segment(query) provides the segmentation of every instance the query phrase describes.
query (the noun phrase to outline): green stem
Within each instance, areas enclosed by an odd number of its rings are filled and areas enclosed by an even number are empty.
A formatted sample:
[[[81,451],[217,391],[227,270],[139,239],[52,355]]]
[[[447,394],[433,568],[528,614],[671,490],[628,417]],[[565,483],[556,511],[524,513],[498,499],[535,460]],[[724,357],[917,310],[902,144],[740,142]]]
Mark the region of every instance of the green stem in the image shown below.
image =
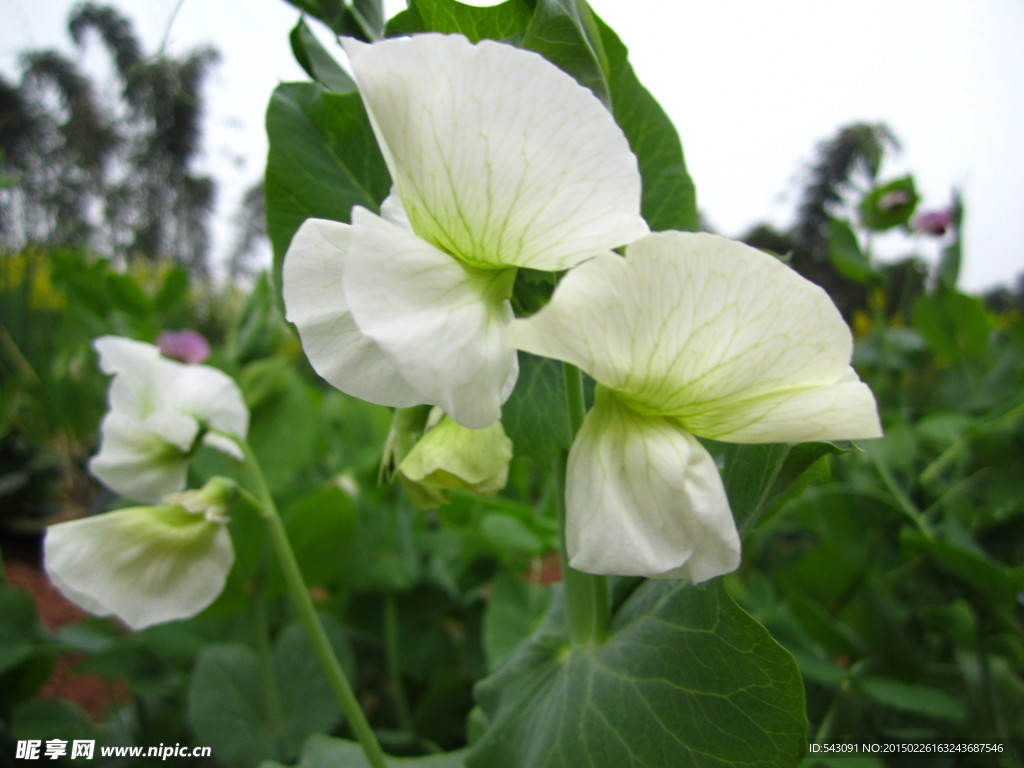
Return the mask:
[[[566,457],[562,456],[557,464],[557,489],[559,522],[561,534],[559,551],[570,638],[574,645],[592,646],[605,643],[610,616],[607,579],[603,576],[584,573],[570,567],[566,543],[566,514],[567,466]],[[563,362],[567,410],[572,438],[578,433],[585,416],[585,405],[581,372],[575,367]]]
[[[399,722],[402,729],[410,733],[414,733],[412,720],[402,676],[397,610],[397,602],[394,594],[388,593],[384,602],[385,643],[387,656],[387,663],[391,686]]]
[[[247,441],[237,440],[252,478],[262,514],[266,521],[290,596],[312,644],[315,653],[351,727],[372,768],[388,768],[382,748],[364,714],[333,650],[317,614],[274,501],[269,491],[260,466]]]

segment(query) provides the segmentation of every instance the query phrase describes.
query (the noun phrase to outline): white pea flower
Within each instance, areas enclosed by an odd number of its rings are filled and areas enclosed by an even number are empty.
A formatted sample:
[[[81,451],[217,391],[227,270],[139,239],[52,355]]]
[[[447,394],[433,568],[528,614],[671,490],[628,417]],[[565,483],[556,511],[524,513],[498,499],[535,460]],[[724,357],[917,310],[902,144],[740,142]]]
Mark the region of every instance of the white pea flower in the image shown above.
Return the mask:
[[[249,414],[238,386],[228,375],[211,367],[185,364],[163,358],[155,346],[125,338],[107,336],[94,341],[103,372],[114,375],[109,392],[110,409],[102,422],[100,450],[89,463],[91,473],[113,490],[129,499],[146,503],[158,503],[162,497],[185,487],[189,457],[198,440],[241,459],[239,449],[231,440],[208,430],[244,438],[248,429]]]
[[[49,526],[44,543],[44,564],[51,581],[65,596],[92,614],[115,615],[133,629],[193,616],[209,605],[222,591],[235,556],[224,516],[232,487],[215,477],[201,490],[168,495],[162,506],[134,507]]]
[[[513,322],[504,338],[517,348],[577,365],[597,381],[595,400],[570,450],[567,472],[567,546],[572,567],[588,572],[655,577],[685,577],[697,583],[737,568],[740,558],[740,542],[718,469],[696,436],[734,443],[790,442],[878,437],[881,433],[874,396],[850,367],[853,338],[827,293],[774,258],[745,245],[712,235],[668,232],[647,236],[628,247],[626,257],[601,255],[565,275],[549,304],[532,318]]]
[[[386,406],[437,405],[464,427],[483,428],[497,420],[519,372],[515,351],[502,345],[501,332],[513,316],[509,300],[517,267],[557,272],[644,235],[649,230],[639,214],[641,184],[635,156],[613,118],[593,94],[538,55],[489,40],[473,45],[464,37],[430,34],[366,44],[345,40],[355,78],[395,187],[379,215],[356,206],[350,224],[309,218],[296,233],[284,260],[284,295],[288,318],[297,325],[307,356],[320,375],[343,392]]]

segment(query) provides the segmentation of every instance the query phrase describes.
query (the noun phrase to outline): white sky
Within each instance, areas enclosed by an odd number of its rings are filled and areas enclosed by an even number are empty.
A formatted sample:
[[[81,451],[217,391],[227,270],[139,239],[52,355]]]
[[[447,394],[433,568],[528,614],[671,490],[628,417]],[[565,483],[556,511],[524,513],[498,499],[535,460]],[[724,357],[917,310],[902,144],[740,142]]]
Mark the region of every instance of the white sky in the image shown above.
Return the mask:
[[[1024,272],[1024,223],[1015,192],[1024,176],[1024,51],[1024,3],[1019,0],[746,0],[591,0],[592,8],[618,32],[641,79],[673,119],[681,135],[701,208],[717,231],[735,236],[757,221],[791,224],[799,189],[795,182],[819,142],[833,135],[840,126],[857,121],[885,121],[903,142],[904,152],[883,168],[884,178],[914,172],[925,209],[946,205],[953,187],[961,188],[967,205],[965,262],[961,283],[968,290],[980,290]],[[266,149],[262,115],[276,82],[306,78],[292,59],[287,34],[299,14],[282,0],[185,0],[168,31],[178,0],[114,0],[133,21],[149,52],[166,40],[168,52],[179,54],[202,44],[215,44],[223,56],[207,87],[208,117],[206,164],[222,185],[216,237],[218,255],[230,247],[230,219],[246,186],[261,175]],[[0,72],[13,76],[17,51],[37,47],[71,47],[64,26],[71,3],[67,0],[0,0]],[[933,243],[888,237],[878,246],[884,257],[934,251]],[[399,0],[385,0],[391,12],[405,5]],[[99,60],[99,45],[90,48]]]

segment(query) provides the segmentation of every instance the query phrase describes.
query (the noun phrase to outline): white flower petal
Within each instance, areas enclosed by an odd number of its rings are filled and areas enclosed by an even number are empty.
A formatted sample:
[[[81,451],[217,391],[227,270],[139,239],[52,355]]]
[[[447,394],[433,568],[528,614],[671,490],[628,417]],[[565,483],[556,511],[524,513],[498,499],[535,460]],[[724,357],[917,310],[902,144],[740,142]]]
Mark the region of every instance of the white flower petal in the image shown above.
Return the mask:
[[[248,430],[249,413],[240,389],[234,380],[225,373],[209,366],[184,364],[161,358],[157,384],[158,397],[163,409],[186,414],[195,418],[207,427],[244,438]]]
[[[420,402],[437,405],[466,428],[484,428],[499,418],[501,405],[511,392],[518,374],[517,354],[501,342],[501,332],[512,316],[511,306],[502,294],[512,275],[505,271],[471,270],[417,236],[359,207],[353,210],[352,243],[344,261],[344,292],[359,329],[380,346],[408,384],[420,394]]]
[[[696,433],[717,440],[739,443],[789,442],[868,439],[881,436],[882,431],[873,394],[867,385],[857,380],[821,386],[777,392],[736,403],[729,403],[717,409],[711,409],[687,418],[687,426]]]
[[[724,488],[713,459],[694,437],[661,418],[641,416],[617,401],[613,394],[599,387],[594,407],[588,414],[571,448],[568,462],[566,542],[571,566],[584,572],[666,578],[686,578],[697,583],[736,569],[740,561],[740,543]]]
[[[562,270],[596,253],[628,243],[649,231],[640,214],[641,183],[636,159],[611,115],[590,92],[537,54],[491,41],[472,44],[464,37],[428,34],[365,45],[349,39],[344,43],[377,138],[414,231],[436,246],[476,267],[524,266],[546,270]]]
[[[105,336],[95,340],[93,344],[99,355],[100,368],[105,373],[114,375],[109,392],[110,408],[125,416],[141,419],[159,408],[156,391],[156,370],[161,357],[159,351],[155,346],[130,339],[112,336]]]
[[[52,526],[47,530],[44,546],[45,567],[51,580],[64,594],[90,612],[100,615],[116,615],[134,629],[194,615],[210,604],[222,590],[234,558],[230,537],[222,524],[208,522],[203,516],[191,514],[177,506],[126,509]]]
[[[213,432],[208,432],[203,436],[202,443],[221,452],[239,461],[244,461],[244,455],[238,444],[233,440],[225,435]]]
[[[405,407],[422,402],[421,398],[405,381],[377,345],[359,330],[349,310],[342,286],[342,272],[346,253],[350,250],[351,228],[348,224],[308,218],[295,234],[284,260],[283,288],[287,317],[298,329],[306,355],[316,372],[334,386],[347,394],[381,405]]]
[[[165,495],[185,488],[187,468],[186,454],[176,445],[143,428],[139,423],[112,410],[105,417],[101,425],[101,446],[99,451],[89,462],[89,471],[110,488],[129,499],[141,502],[156,503]],[[185,437],[186,422],[178,420],[176,426],[179,438]],[[158,426],[169,434],[172,428],[169,420],[163,423],[158,419]],[[198,431],[198,423],[188,418],[192,425],[192,440]]]
[[[668,232],[651,235],[629,246],[626,259],[603,254],[566,275],[548,306],[532,318],[516,322],[506,331],[505,340],[521,349],[571,362],[617,393],[640,412],[675,417],[685,429],[704,436],[739,441],[782,441],[806,433],[821,439],[871,437],[880,434],[877,416],[869,390],[848,381],[852,337],[835,306],[823,291],[774,258],[741,243],[706,234]],[[808,420],[807,429],[780,423],[786,419]],[[761,429],[752,421],[763,416],[767,420]]]

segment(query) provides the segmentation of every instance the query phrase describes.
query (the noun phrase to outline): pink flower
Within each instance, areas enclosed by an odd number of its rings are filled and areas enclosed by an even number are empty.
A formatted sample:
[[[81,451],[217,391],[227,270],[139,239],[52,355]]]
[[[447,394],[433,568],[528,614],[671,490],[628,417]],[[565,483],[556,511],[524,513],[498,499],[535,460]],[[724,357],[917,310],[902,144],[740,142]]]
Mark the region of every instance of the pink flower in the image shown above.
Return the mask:
[[[951,208],[925,212],[916,218],[913,225],[914,229],[919,233],[940,236],[944,235],[953,224],[953,209]]]
[[[186,329],[178,331],[164,331],[156,343],[162,355],[189,364],[200,364],[210,356],[210,345],[203,335],[193,330]]]

